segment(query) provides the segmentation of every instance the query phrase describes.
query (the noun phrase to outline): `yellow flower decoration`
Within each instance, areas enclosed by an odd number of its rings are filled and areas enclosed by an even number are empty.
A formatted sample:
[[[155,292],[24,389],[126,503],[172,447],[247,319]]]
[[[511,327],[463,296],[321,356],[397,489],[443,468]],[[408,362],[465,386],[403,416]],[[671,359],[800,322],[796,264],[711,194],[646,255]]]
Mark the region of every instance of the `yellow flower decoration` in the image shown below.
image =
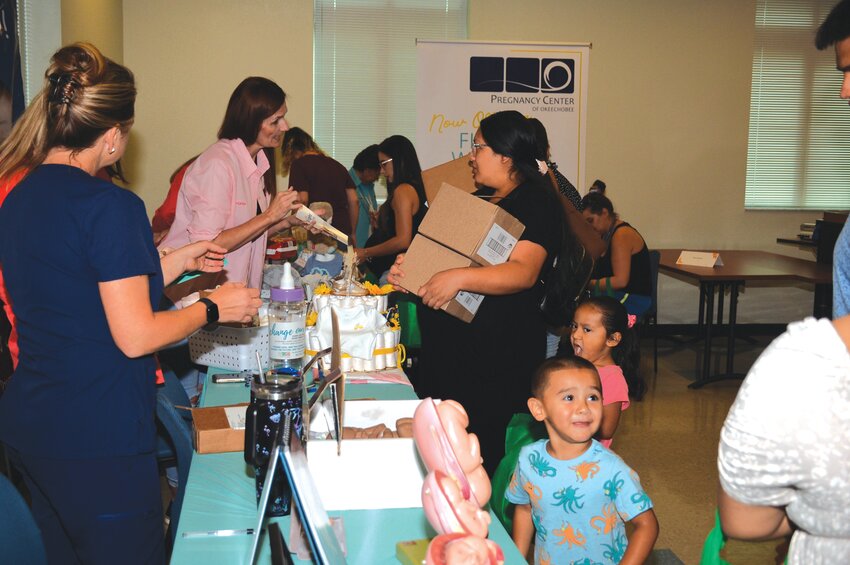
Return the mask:
[[[368,281],[363,282],[363,287],[368,291],[370,295],[379,296],[388,294],[394,290],[392,285],[388,284],[381,286],[380,287]]]
[[[318,316],[318,312],[314,310],[309,313],[306,318],[306,326],[310,327],[311,326],[315,326]]]
[[[322,283],[315,288],[314,293],[316,295],[329,295],[332,293],[332,289],[326,284]]]
[[[400,330],[400,324],[399,315],[397,311],[393,314],[392,314],[388,322],[388,326],[393,330]]]

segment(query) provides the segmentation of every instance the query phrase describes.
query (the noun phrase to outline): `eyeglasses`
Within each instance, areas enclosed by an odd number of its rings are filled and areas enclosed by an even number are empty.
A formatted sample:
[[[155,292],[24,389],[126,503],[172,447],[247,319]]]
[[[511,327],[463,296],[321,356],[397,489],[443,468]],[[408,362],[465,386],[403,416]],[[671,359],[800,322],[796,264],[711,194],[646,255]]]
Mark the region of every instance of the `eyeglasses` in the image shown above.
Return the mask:
[[[477,153],[480,149],[486,147],[490,147],[486,144],[478,143],[472,143],[472,147],[471,151],[473,155],[477,154]]]
[[[379,162],[381,170],[382,169],[387,165],[393,161],[392,157],[387,159]]]

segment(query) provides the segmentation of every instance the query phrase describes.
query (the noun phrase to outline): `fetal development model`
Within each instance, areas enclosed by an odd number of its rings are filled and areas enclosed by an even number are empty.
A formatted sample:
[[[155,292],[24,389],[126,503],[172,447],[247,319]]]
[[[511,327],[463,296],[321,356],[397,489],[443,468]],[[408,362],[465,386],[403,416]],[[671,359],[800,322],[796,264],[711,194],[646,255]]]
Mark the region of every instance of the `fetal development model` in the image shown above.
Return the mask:
[[[413,434],[420,455],[429,472],[423,484],[422,497],[426,517],[439,534],[428,546],[426,565],[502,565],[505,558],[500,547],[487,538],[491,517],[482,507],[488,503],[491,492],[490,482],[483,465],[477,436],[466,431],[469,421],[466,411],[458,402],[448,400],[437,403],[427,397],[416,409],[413,421]]]

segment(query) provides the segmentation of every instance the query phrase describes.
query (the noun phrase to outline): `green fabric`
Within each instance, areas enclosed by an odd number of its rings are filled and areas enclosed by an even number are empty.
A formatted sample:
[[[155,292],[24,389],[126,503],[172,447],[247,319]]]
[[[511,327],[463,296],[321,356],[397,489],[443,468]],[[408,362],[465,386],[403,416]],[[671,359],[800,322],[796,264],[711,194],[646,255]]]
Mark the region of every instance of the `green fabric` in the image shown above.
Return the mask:
[[[491,480],[492,491],[490,506],[493,512],[509,533],[512,531],[512,519],[513,505],[505,499],[504,495],[508,487],[519,457],[520,450],[525,446],[548,437],[544,424],[533,419],[530,414],[515,414],[509,423],[506,431],[505,450],[506,454],[499,464]]]
[[[409,349],[416,349],[421,347],[421,335],[417,317],[416,302],[409,299],[402,295],[396,297],[396,303],[398,307],[399,315],[399,320],[401,327],[401,332],[400,341]]]
[[[714,527],[709,533],[704,543],[700,563],[700,565],[730,565],[730,563],[723,559],[720,554],[724,547],[726,542],[726,538],[722,531],[718,510],[715,515],[715,523]]]

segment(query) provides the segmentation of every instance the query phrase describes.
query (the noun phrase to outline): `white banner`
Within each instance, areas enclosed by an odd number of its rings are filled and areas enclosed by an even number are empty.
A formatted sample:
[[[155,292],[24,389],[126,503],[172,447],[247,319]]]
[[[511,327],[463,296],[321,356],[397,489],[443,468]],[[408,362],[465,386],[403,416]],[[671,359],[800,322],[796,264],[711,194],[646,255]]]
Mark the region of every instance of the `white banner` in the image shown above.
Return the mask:
[[[469,153],[475,132],[481,120],[492,113],[503,110],[516,110],[529,117],[537,117],[546,127],[551,149],[551,159],[559,165],[559,169],[583,194],[586,190],[585,179],[585,143],[589,55],[590,45],[583,44],[507,43],[462,41],[433,41],[417,40],[417,127],[416,148],[423,170]]]

